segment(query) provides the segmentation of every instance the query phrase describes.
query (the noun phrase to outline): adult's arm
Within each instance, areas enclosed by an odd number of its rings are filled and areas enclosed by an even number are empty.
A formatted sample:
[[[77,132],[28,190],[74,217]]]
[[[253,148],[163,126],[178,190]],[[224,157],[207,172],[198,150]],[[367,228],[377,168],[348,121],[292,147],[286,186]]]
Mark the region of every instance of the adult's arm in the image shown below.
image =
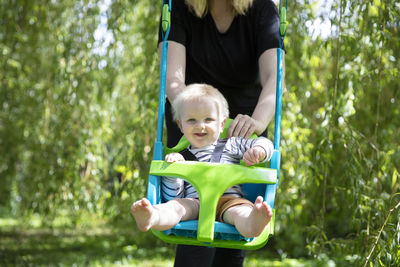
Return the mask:
[[[252,115],[252,118],[257,121],[258,126],[255,130],[256,134],[261,134],[266,128],[273,118],[275,113],[276,90],[277,74],[277,48],[267,50],[260,56],[259,61],[260,76],[263,87],[262,91],[259,98],[257,105]],[[282,86],[283,91],[285,91],[285,54],[283,50],[283,70],[282,77],[283,81]]]
[[[186,50],[185,46],[177,42],[173,41],[168,41],[168,53],[167,62],[166,85],[166,95],[171,103],[179,93],[181,91],[185,88],[185,81],[186,59]],[[159,45],[159,53],[161,59],[162,47],[162,42]]]
[[[251,117],[247,115],[239,114],[232,122],[228,131],[228,137],[235,136],[249,138],[254,132],[258,135],[263,133],[272,119],[275,113],[276,88],[277,68],[277,48],[269,49],[263,52],[259,58],[259,67],[261,83],[263,87],[256,106]],[[284,54],[283,55],[283,88],[285,88],[284,76],[285,70]]]

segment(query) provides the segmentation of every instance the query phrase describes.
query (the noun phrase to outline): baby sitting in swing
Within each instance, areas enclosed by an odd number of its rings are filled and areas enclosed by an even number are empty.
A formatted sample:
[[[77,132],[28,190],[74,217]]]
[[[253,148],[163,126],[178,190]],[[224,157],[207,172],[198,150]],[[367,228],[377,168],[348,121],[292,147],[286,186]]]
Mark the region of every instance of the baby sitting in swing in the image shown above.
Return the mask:
[[[219,91],[210,85],[202,84],[193,84],[186,87],[176,98],[172,104],[174,118],[183,134],[190,143],[189,147],[179,153],[171,153],[166,155],[165,160],[170,163],[187,160],[195,160],[207,162],[216,162],[232,164],[239,164],[241,159],[249,166],[270,160],[273,150],[273,144],[269,139],[262,137],[255,139],[246,139],[239,137],[233,137],[226,139],[219,139],[229,114],[227,101]],[[177,198],[172,199],[165,203],[152,206],[148,200],[144,198],[133,203],[131,211],[141,232],[151,229],[163,231],[172,228],[181,221],[194,220],[198,219],[199,209],[199,199],[194,187],[187,183],[180,182],[182,179],[164,177],[175,183],[174,187],[177,191]],[[217,221],[224,222],[235,226],[239,233],[245,237],[251,238],[260,235],[273,216],[271,208],[259,195],[254,204],[243,197],[240,185],[235,185],[227,190],[220,199],[217,206]]]

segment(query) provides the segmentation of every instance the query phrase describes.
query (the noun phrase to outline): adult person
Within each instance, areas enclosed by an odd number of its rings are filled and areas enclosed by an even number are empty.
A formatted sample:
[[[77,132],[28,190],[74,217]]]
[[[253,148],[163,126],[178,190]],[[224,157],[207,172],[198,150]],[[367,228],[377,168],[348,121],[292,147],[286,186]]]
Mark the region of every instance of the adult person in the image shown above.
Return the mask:
[[[228,137],[237,136],[247,138],[253,133],[260,135],[266,135],[266,129],[274,114],[277,70],[276,60],[279,43],[279,17],[274,3],[270,0],[172,0],[171,25],[168,41],[168,56],[166,84],[166,92],[167,96],[166,107],[167,147],[174,147],[183,135],[173,120],[170,103],[188,85],[194,83],[206,83],[218,88],[227,100],[230,110],[230,115],[233,120],[228,131]],[[176,253],[175,266],[243,266],[244,256],[244,251],[239,250],[178,245]],[[159,38],[159,49],[161,54],[162,44],[161,25],[160,23]]]

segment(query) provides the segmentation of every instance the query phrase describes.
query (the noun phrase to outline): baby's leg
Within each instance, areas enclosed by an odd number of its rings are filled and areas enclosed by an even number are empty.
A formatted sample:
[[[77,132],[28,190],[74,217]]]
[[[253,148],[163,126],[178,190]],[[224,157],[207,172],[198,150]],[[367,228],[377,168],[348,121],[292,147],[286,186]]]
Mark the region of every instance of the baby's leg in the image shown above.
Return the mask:
[[[174,199],[165,203],[160,204],[152,206],[150,202],[145,198],[144,198],[132,204],[131,210],[136,222],[139,229],[144,232],[150,229],[159,230],[167,230],[172,228],[181,221],[197,219],[198,215],[199,207],[199,201],[196,199],[186,198],[178,199]]]
[[[263,202],[263,199],[260,195],[256,200],[253,207],[248,204],[243,204],[231,207],[224,212],[223,217],[224,222],[234,225],[241,234],[246,237],[255,237],[261,234],[265,227],[270,221],[272,217],[272,212],[271,208],[267,203]]]

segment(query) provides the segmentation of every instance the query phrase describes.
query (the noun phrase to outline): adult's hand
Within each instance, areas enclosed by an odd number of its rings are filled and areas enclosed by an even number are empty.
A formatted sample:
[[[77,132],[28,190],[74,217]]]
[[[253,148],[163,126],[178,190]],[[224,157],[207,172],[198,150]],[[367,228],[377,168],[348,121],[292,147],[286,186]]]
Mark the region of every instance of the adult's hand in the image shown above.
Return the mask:
[[[239,114],[238,114],[234,120],[232,122],[229,127],[227,135],[228,138],[233,137],[239,137],[248,138],[255,132],[257,133],[263,128],[262,123],[254,119],[247,115]]]

